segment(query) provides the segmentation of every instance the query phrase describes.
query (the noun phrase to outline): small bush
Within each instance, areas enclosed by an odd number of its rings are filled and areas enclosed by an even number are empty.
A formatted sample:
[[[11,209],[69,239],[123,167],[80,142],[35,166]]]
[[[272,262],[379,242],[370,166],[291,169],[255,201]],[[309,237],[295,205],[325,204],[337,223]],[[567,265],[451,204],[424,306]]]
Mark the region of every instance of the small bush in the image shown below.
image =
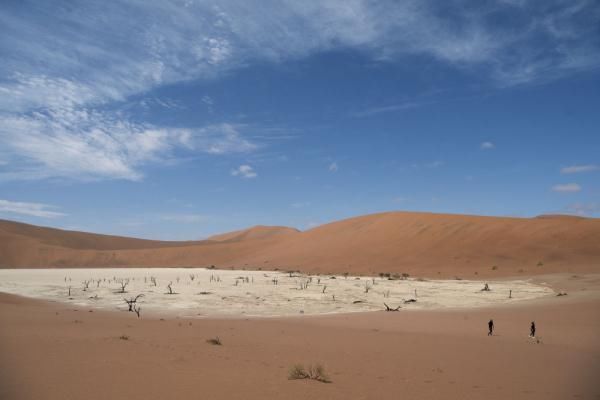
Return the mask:
[[[217,336],[218,337],[208,339],[206,342],[213,345],[222,345],[222,343],[219,337]]]
[[[314,365],[310,365],[306,370],[302,364],[296,364],[289,369],[288,379],[292,380],[303,379],[309,379],[318,381],[324,383],[329,383],[331,382],[324,369],[322,365],[318,364]]]
[[[121,340],[129,340],[129,336],[127,335],[122,335],[118,338]]]
[[[491,269],[493,270],[497,270],[498,268],[498,266],[494,265],[494,267],[493,265]]]

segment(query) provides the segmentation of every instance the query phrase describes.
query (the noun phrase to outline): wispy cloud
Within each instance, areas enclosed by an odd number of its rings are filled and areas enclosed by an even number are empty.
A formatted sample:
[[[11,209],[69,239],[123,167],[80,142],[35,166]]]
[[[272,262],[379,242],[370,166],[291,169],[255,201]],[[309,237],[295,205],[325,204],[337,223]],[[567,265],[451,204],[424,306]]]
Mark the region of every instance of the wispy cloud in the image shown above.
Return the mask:
[[[578,192],[582,190],[582,188],[579,184],[575,183],[569,183],[565,184],[559,184],[552,186],[552,190],[556,192],[567,193],[571,193]]]
[[[12,156],[11,171],[0,173],[0,179],[36,179],[54,177],[85,179],[117,179],[140,180],[143,175],[140,169],[146,163],[164,161],[176,151],[185,152],[202,152],[212,154],[222,154],[253,151],[257,146],[240,135],[238,126],[226,123],[198,128],[178,128],[160,127],[132,122],[115,115],[83,108],[62,107],[18,116],[12,115],[0,115],[0,146]]]
[[[234,176],[239,176],[243,178],[256,178],[258,175],[255,170],[251,166],[247,165],[242,165],[238,167],[238,168],[231,171],[231,175]]]
[[[66,215],[67,214],[55,211],[56,207],[47,204],[26,202],[17,202],[1,199],[0,200],[0,213],[15,214],[46,218],[58,218]]]
[[[485,141],[480,144],[480,149],[484,150],[488,150],[493,149],[495,148],[495,144],[489,141]]]
[[[360,111],[353,113],[352,116],[357,117],[368,117],[379,114],[384,113],[408,110],[421,107],[428,104],[431,104],[432,102],[407,101],[400,103],[377,107],[373,107]]]
[[[586,165],[574,165],[566,167],[561,168],[561,174],[567,174],[580,173],[587,172],[596,171],[600,170],[600,165],[597,165],[590,164]]]
[[[439,1],[372,2],[367,0],[293,1],[266,0],[259,4],[244,0],[222,1],[117,0],[107,3],[81,2],[64,7],[52,2],[39,2],[25,11],[26,4],[14,2],[3,8],[0,18],[0,77],[0,151],[14,155],[4,178],[74,176],[67,170],[77,170],[76,177],[139,179],[143,176],[142,165],[161,161],[166,154],[184,145],[190,150],[218,155],[238,151],[252,151],[257,146],[241,135],[240,130],[227,124],[184,128],[152,125],[132,119],[118,109],[131,96],[143,96],[162,86],[192,80],[211,80],[254,63],[277,62],[297,59],[339,48],[353,49],[379,62],[398,63],[412,55],[423,56],[465,71],[481,71],[500,87],[555,78],[574,71],[589,70],[600,66],[600,45],[598,41],[597,9],[594,1],[578,0],[567,3],[557,0],[541,2],[467,4],[462,2],[453,3],[462,12],[453,12],[451,5],[442,10]],[[365,111],[371,114],[414,107],[420,104],[408,102]],[[156,97],[156,103],[168,108],[176,105]],[[213,100],[206,96],[202,101],[211,108]],[[503,19],[510,19],[512,24],[498,24]]]
[[[337,162],[333,162],[329,164],[328,169],[331,172],[337,172],[339,170],[339,166],[338,166]]]

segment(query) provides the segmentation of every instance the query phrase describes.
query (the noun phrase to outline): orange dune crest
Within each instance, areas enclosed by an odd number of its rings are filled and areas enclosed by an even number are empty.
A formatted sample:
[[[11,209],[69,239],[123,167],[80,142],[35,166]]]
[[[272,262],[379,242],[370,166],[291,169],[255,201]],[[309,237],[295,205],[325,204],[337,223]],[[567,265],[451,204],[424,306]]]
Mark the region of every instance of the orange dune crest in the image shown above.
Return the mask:
[[[292,228],[259,226],[243,230],[213,236],[206,240],[176,242],[147,240],[44,228],[8,221],[0,221],[0,268],[100,267],[154,267],[185,266],[204,267],[214,265],[220,268],[301,270],[312,273],[345,273],[365,275],[384,273],[408,273],[412,275],[435,277],[496,277],[545,274],[559,272],[597,272],[600,265],[600,219],[545,215],[534,218],[515,218],[404,212],[389,212],[351,218],[327,224],[302,232]]]

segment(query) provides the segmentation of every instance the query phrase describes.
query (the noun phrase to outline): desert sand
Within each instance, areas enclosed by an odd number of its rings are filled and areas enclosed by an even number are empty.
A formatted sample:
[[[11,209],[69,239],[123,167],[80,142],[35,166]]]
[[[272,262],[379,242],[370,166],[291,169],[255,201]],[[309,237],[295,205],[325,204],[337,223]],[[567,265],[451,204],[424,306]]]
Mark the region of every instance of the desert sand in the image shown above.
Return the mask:
[[[600,342],[600,221],[593,219],[553,216],[534,218],[501,218],[415,213],[384,213],[335,222],[303,232],[283,227],[257,227],[216,236],[203,241],[164,242],[64,231],[4,221],[0,223],[0,266],[0,284],[0,389],[0,399],[140,399],[191,398],[232,399],[385,399],[414,398],[477,399],[600,399]],[[322,364],[331,382],[287,379],[291,366]],[[122,297],[131,297],[142,292],[140,316],[128,311]],[[398,312],[384,312],[383,302],[401,306]],[[487,336],[487,320],[495,321],[495,335]],[[528,337],[531,320],[537,322],[536,338]],[[117,293],[121,282],[130,279],[125,294]],[[379,273],[403,276],[409,278],[389,280]],[[405,303],[417,289],[417,303]],[[168,282],[178,295],[166,295]],[[219,337],[221,346],[206,342]],[[479,290],[487,282],[491,292]]]
[[[358,217],[323,225],[303,232],[281,227],[259,227],[218,236],[202,241],[180,242],[162,242],[57,230],[5,221],[0,222],[0,268],[76,267],[207,267],[213,265],[219,268],[281,270],[301,270],[308,273],[366,275],[376,276],[380,273],[401,273],[430,278],[495,278],[521,275],[526,276],[563,272],[596,273],[600,260],[600,220],[596,219],[561,216],[545,216],[534,218],[509,218],[399,212],[391,212]]]
[[[0,399],[100,399],[112,398],[145,399],[186,398],[241,399],[285,398],[296,399],[376,399],[421,398],[469,399],[599,399],[600,343],[597,338],[600,327],[600,275],[576,276],[561,274],[537,278],[569,292],[567,296],[547,298],[518,306],[506,305],[490,308],[437,311],[377,312],[291,318],[225,318],[190,319],[164,316],[137,318],[134,313],[105,311],[2,294],[0,298]],[[288,380],[288,368],[297,363],[322,363],[332,382],[325,383],[309,380]],[[535,320],[538,327],[538,340],[527,337],[530,320]],[[496,325],[495,336],[486,336],[488,318],[493,318]],[[210,345],[206,340],[219,336],[222,346]]]

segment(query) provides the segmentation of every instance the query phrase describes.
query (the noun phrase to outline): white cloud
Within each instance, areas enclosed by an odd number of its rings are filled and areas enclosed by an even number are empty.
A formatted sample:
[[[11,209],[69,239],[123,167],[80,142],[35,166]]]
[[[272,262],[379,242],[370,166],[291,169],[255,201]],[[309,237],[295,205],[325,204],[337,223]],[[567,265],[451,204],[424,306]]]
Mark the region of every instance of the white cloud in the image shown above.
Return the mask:
[[[556,192],[567,193],[579,192],[582,189],[580,185],[576,183],[569,183],[565,184],[559,184],[552,186],[552,190]]]
[[[66,214],[52,210],[57,208],[50,205],[40,203],[20,202],[16,202],[0,199],[0,213],[18,214],[46,218],[55,218],[65,216]]]
[[[82,179],[116,179],[139,180],[143,175],[140,168],[147,163],[165,161],[175,150],[222,154],[252,151],[257,146],[241,137],[238,127],[226,123],[199,128],[179,128],[157,127],[147,124],[134,123],[114,115],[88,109],[63,107],[19,116],[0,116],[0,145],[14,159],[9,173],[0,174],[1,179],[36,179],[54,177]]]
[[[495,144],[491,142],[487,141],[480,143],[480,147],[482,150],[486,150],[493,149],[495,148]]]
[[[251,64],[292,60],[340,48],[355,50],[379,62],[405,62],[407,55],[424,56],[466,71],[484,71],[497,85],[504,86],[554,78],[575,71],[595,69],[600,65],[600,52],[596,34],[597,20],[593,1],[576,1],[565,5],[557,0],[545,7],[525,2],[475,5],[453,3],[461,12],[453,12],[452,6],[440,11],[440,2],[432,0],[410,0],[399,2],[374,2],[362,0],[294,1],[265,0],[259,3],[243,0],[215,2],[210,0],[188,1],[149,0],[145,1],[115,0],[107,3],[81,2],[67,8],[57,7],[51,2],[42,2],[25,11],[18,2],[4,8],[0,16],[3,39],[0,43],[0,152],[14,155],[5,178],[69,176],[104,178],[141,179],[141,165],[162,160],[164,154],[178,147],[186,135],[194,138],[187,141],[188,149],[216,154],[226,154],[232,151],[250,151],[257,146],[240,136],[238,129],[227,124],[178,130],[168,126],[153,126],[132,120],[117,110],[122,102],[135,95],[139,96],[165,85],[192,80],[210,80]],[[417,106],[409,102],[368,111],[366,115]],[[511,16],[512,24],[497,24],[498,16]]]
[[[567,174],[578,173],[595,171],[600,170],[600,165],[595,165],[589,164],[587,165],[575,165],[562,168],[560,172],[563,174]]]
[[[338,166],[337,162],[333,162],[329,164],[328,169],[331,172],[337,172],[339,170],[339,166]]]
[[[234,176],[239,176],[243,178],[255,178],[257,177],[257,173],[255,171],[251,166],[247,165],[242,165],[238,167],[238,168],[231,171],[231,175]]]
[[[547,7],[529,3],[517,8],[510,4],[469,5],[461,2],[442,8],[436,0],[410,0],[399,2],[373,2],[365,0],[292,1],[266,0],[259,3],[245,0],[184,2],[163,0],[142,1],[116,0],[100,8],[94,3],[77,3],[67,11],[52,4],[41,4],[24,14],[16,7],[6,7],[0,19],[5,40],[0,48],[4,61],[0,63],[1,76],[13,77],[17,71],[30,86],[17,95],[10,80],[4,87],[13,94],[0,103],[4,107],[31,109],[33,103],[46,107],[54,99],[65,94],[78,104],[113,100],[144,92],[156,86],[193,79],[211,79],[231,70],[257,62],[295,59],[338,48],[353,48],[377,60],[395,62],[407,55],[424,55],[458,67],[480,66],[503,84],[521,83],[573,71],[597,67],[600,63],[598,44],[594,39],[597,21],[593,2],[582,0],[566,5],[557,0],[549,0]],[[510,15],[512,24],[496,24],[497,17]],[[41,61],[48,76],[35,78]]]

